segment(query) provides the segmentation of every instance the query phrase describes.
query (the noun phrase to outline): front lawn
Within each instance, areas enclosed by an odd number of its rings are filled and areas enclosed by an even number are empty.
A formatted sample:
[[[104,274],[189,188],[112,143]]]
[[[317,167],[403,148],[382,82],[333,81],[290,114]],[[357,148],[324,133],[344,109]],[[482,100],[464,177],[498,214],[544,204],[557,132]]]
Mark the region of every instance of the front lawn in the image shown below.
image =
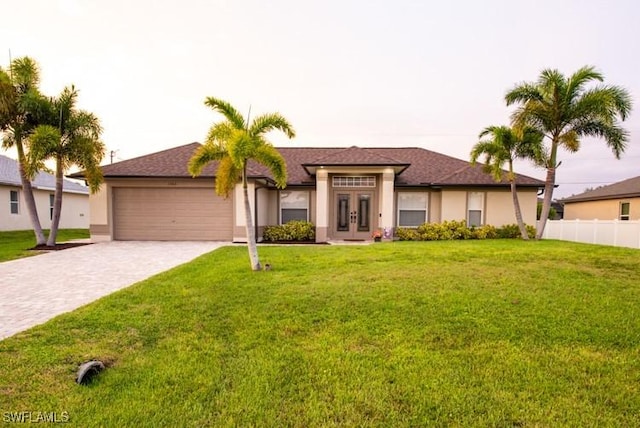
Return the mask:
[[[273,264],[270,272],[251,272],[245,247],[226,247],[117,293],[50,322],[0,342],[0,414],[3,418],[47,415],[67,418],[79,426],[501,426],[640,426],[640,251],[553,241],[490,240],[486,241],[384,243],[368,246],[322,246],[260,247],[262,261]],[[102,359],[109,367],[86,387],[73,383],[78,363],[94,358]]]
[[[38,254],[40,252],[29,250],[37,245],[33,230],[23,230],[21,231],[4,231],[0,232],[0,262],[26,257]],[[76,239],[80,239],[89,238],[89,233],[88,229],[59,229],[57,237],[58,243]],[[45,230],[45,236],[48,236],[48,230]]]

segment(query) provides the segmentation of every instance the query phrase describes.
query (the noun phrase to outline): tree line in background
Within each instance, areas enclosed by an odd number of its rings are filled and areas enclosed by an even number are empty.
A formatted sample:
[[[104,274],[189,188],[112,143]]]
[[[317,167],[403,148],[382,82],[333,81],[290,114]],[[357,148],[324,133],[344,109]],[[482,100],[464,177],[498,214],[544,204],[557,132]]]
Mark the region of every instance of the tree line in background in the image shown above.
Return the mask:
[[[510,181],[516,218],[523,238],[528,240],[516,193],[516,179],[512,163],[517,159],[528,159],[538,166],[546,169],[544,195],[536,237],[541,239],[550,212],[553,193],[556,182],[556,171],[559,166],[558,151],[560,147],[570,153],[576,153],[580,147],[580,140],[585,137],[602,138],[618,160],[626,148],[629,136],[628,132],[619,123],[625,120],[631,112],[632,102],[630,94],[623,87],[598,84],[604,81],[603,75],[592,67],[585,65],[567,78],[557,70],[547,69],[542,71],[537,81],[520,83],[506,93],[505,100],[507,105],[517,105],[511,117],[511,126],[493,126],[483,129],[479,138],[490,137],[478,142],[471,151],[471,159],[473,164],[484,155],[484,170],[492,173],[497,182],[502,180],[504,164],[508,164],[507,180]]]
[[[100,139],[102,128],[99,120],[94,114],[78,109],[76,105],[78,93],[74,86],[67,87],[56,97],[50,97],[41,93],[39,87],[40,76],[38,64],[30,57],[22,57],[11,61],[7,70],[0,68],[0,130],[2,134],[2,145],[6,150],[15,147],[17,152],[19,172],[26,208],[35,234],[37,246],[55,246],[62,208],[63,180],[64,173],[74,166],[84,169],[87,182],[92,193],[97,191],[103,179],[100,164],[105,154],[105,146]],[[53,209],[49,236],[45,237],[37,211],[31,181],[39,171],[46,170],[45,161],[55,161],[55,185]]]

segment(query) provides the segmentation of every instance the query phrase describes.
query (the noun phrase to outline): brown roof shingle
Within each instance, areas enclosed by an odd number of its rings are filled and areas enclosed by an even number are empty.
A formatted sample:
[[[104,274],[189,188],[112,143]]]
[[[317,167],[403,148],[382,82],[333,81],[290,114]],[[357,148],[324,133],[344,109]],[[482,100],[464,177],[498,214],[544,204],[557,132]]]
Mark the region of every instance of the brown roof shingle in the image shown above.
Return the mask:
[[[636,197],[640,197],[640,176],[638,176],[595,189],[576,195],[564,199],[560,202],[567,203],[614,199]]]
[[[361,148],[355,147],[340,148],[278,147],[287,164],[288,185],[315,185],[315,178],[305,169],[305,165],[324,166],[346,165],[361,166],[393,166],[406,168],[396,176],[396,186],[504,186],[508,184],[506,180],[501,183],[496,183],[490,174],[484,173],[481,166],[473,166],[466,161],[421,148]],[[190,177],[187,168],[188,161],[200,143],[192,143],[171,149],[101,167],[105,177],[164,177],[169,178]],[[271,178],[266,168],[251,161],[248,166],[249,175],[254,178]],[[535,187],[542,187],[544,182],[527,176],[517,175],[517,183],[522,186]],[[215,162],[208,165],[202,172],[201,177],[214,177],[217,166]],[[72,176],[82,177],[82,172]]]

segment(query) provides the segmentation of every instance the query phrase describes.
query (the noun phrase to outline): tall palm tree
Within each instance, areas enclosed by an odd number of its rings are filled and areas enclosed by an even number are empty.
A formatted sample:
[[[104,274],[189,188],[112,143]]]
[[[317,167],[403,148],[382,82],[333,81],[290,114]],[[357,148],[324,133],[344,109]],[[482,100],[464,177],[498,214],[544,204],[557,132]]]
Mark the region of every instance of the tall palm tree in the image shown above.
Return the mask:
[[[216,174],[216,193],[227,198],[240,178],[243,188],[246,233],[250,261],[252,270],[261,270],[248,192],[247,161],[253,160],[266,166],[271,172],[277,187],[284,188],[287,180],[286,163],[280,154],[267,140],[264,134],[274,130],[280,130],[290,138],[296,137],[294,129],[284,117],[277,113],[265,114],[257,117],[250,122],[245,120],[239,112],[227,102],[213,97],[207,97],[205,104],[224,116],[225,120],[211,126],[204,145],[196,150],[188,165],[189,171],[194,177],[200,174],[205,165],[213,161],[219,161]]]
[[[472,165],[483,155],[485,159],[483,169],[491,174],[496,181],[502,181],[504,171],[503,167],[506,162],[508,164],[507,179],[510,184],[516,219],[523,239],[528,241],[529,237],[524,223],[517,193],[516,178],[514,171],[513,164],[516,159],[529,159],[539,163],[542,156],[542,134],[534,129],[527,127],[523,129],[521,133],[517,133],[507,126],[491,126],[484,129],[479,135],[480,141],[472,148],[471,155]],[[481,140],[488,135],[489,139]]]
[[[26,208],[34,231],[37,246],[45,244],[46,240],[37,212],[31,181],[34,174],[29,174],[27,170],[27,155],[24,144],[38,123],[39,117],[39,111],[44,98],[39,92],[38,88],[39,80],[39,71],[37,63],[29,57],[23,57],[12,60],[7,71],[0,69],[0,131],[2,135],[2,147],[6,149],[15,147],[17,152],[19,172]]]
[[[71,167],[75,165],[84,170],[86,179],[92,193],[97,191],[103,180],[100,164],[105,155],[106,148],[100,137],[102,130],[99,120],[94,114],[75,108],[78,92],[73,86],[63,90],[59,97],[50,100],[49,105],[48,124],[38,126],[29,139],[28,172],[32,172],[44,161],[50,159],[55,160],[55,176],[56,180],[51,227],[46,246],[55,246],[61,214],[63,189],[63,174]]]
[[[547,171],[542,211],[536,237],[538,240],[542,237],[550,209],[556,178],[556,170],[558,166],[558,148],[561,147],[572,153],[579,150],[581,137],[596,137],[604,139],[606,144],[611,148],[615,157],[619,159],[625,149],[629,134],[620,125],[618,119],[624,121],[630,113],[632,106],[631,95],[623,88],[618,86],[600,85],[587,87],[588,83],[604,81],[603,75],[590,66],[584,66],[567,78],[556,69],[544,69],[536,82],[518,84],[505,95],[506,105],[519,104],[512,116],[512,121],[515,128],[530,126],[541,132],[550,141],[544,166]]]

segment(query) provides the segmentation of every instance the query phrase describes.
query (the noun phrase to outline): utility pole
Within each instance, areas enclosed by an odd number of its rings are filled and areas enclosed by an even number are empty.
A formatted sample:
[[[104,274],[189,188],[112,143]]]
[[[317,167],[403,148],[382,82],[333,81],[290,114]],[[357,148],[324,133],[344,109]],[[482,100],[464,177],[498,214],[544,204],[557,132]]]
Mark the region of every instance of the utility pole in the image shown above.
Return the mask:
[[[115,155],[116,157],[116,154],[118,150],[111,150],[110,153],[110,162],[112,165]]]

